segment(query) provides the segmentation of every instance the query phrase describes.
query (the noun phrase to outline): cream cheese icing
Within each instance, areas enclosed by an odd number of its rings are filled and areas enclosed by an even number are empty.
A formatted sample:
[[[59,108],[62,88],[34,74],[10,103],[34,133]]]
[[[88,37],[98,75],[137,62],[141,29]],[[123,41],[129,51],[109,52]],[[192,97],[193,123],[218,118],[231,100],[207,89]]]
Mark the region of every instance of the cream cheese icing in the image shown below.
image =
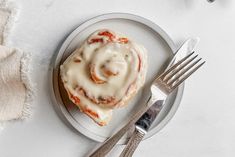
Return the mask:
[[[60,69],[61,76],[64,86],[68,93],[70,98],[75,104],[79,106],[80,110],[87,114],[99,124],[107,123],[112,115],[112,110],[115,108],[120,107],[127,103],[128,99],[135,94],[144,83],[147,69],[146,60],[147,60],[146,49],[142,46],[134,42],[123,35],[115,33],[110,30],[98,30],[88,37],[81,47],[75,50],[65,61],[61,66]]]

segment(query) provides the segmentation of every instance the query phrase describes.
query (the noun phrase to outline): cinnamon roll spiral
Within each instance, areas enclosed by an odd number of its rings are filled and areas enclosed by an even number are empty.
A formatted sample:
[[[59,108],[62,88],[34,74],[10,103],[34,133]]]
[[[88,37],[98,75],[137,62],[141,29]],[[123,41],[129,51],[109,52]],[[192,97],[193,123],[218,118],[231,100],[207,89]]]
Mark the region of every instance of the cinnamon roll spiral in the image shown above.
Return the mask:
[[[146,69],[146,52],[145,48],[135,43],[126,37],[124,36],[105,29],[106,30],[99,30],[90,35],[80,48],[76,49],[66,60],[61,66],[60,74],[61,74],[62,81],[71,101],[77,105],[81,111],[85,113],[98,123],[100,125],[106,125],[111,119],[113,109],[119,107],[124,106],[133,95],[138,91],[145,81]]]

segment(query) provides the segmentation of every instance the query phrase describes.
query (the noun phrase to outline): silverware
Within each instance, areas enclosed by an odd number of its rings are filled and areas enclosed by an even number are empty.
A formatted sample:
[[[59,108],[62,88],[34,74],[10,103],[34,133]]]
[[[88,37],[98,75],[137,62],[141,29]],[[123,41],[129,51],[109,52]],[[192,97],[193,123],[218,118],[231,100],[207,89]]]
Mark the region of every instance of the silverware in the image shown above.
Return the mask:
[[[128,130],[141,116],[152,104],[158,103],[163,104],[163,103],[168,95],[180,84],[194,72],[206,62],[204,62],[198,65],[197,64],[201,59],[194,61],[197,56],[197,55],[192,58],[189,57],[193,55],[193,53],[192,53],[187,56],[174,65],[165,72],[160,75],[153,83],[150,89],[151,89],[151,93],[152,93],[147,103],[147,106],[142,106],[140,110],[138,110],[138,112],[134,114],[130,121],[120,130],[113,136],[105,142],[104,143],[101,147],[96,150],[90,157],[104,157],[112,148],[118,141]],[[156,95],[157,92],[157,97]]]
[[[186,40],[175,53],[173,59],[171,59],[171,60],[168,64],[167,69],[166,67],[165,71],[169,68],[174,64],[176,63],[183,58],[188,54],[194,51],[195,51],[195,47],[196,47],[200,40],[199,38],[190,38]]]
[[[186,79],[194,72],[206,62],[202,62],[202,63],[198,65],[199,61],[200,63],[201,58],[195,61],[198,55],[195,56],[190,58],[190,56],[195,52],[193,52],[177,63],[170,68],[159,77],[151,87],[152,94],[153,100],[153,104],[143,116],[136,122],[135,126],[135,130],[133,134],[127,144],[127,145],[121,154],[120,157],[131,157],[133,154],[135,150],[144,136],[148,131],[151,125],[156,118],[158,114],[164,106],[164,102],[169,94],[181,83]],[[161,97],[160,101],[159,99],[159,94]],[[184,74],[187,73],[186,75]]]
[[[160,106],[157,104],[153,104],[142,116],[137,122],[136,121],[135,128],[136,128],[134,132],[127,142],[127,144],[121,155],[121,156],[125,156],[125,154],[129,153],[128,151],[129,147],[137,147],[137,143],[140,142],[146,133],[146,131],[144,130],[148,130],[152,123],[155,119],[160,111],[161,106]],[[178,50],[175,54],[174,57],[168,65],[168,66],[165,71],[171,67],[174,64],[184,57],[189,53],[194,51],[195,48],[199,41],[199,38],[191,38],[187,40],[184,43]],[[138,126],[141,125],[139,126],[147,125],[146,128],[147,129],[143,130]],[[133,150],[135,149],[130,149]],[[163,103],[162,105],[164,105]]]
[[[153,104],[142,116],[136,123],[134,132],[130,138],[126,146],[122,152],[120,156],[121,157],[131,157],[141,141],[145,135],[148,131],[151,125],[157,116],[158,114],[161,110],[164,104],[165,99],[161,101],[158,101]],[[158,93],[157,94],[158,90],[156,93],[152,93],[157,95]]]
[[[102,152],[103,156],[109,152],[119,140],[127,131],[129,128],[133,126],[137,119],[133,118],[135,116],[133,116],[130,122],[124,127],[116,134],[107,140],[106,140],[104,144],[95,151],[91,156],[94,156],[100,152]],[[189,52],[193,52],[194,50],[194,49],[199,41],[199,39],[197,38],[191,38],[187,40],[186,40],[182,46],[178,49],[174,56],[171,60],[169,64],[168,65],[167,69],[172,65],[174,64],[181,59],[186,56]],[[140,112],[138,113],[136,113],[136,117],[140,117],[140,115],[139,114],[143,113],[149,108],[145,108],[148,107],[144,104],[142,108],[138,110]]]

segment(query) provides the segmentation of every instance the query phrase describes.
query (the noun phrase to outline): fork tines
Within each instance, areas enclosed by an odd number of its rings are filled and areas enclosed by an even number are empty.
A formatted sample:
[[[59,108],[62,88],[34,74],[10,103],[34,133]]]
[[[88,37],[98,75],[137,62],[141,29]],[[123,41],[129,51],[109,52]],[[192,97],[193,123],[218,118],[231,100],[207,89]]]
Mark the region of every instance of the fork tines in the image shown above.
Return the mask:
[[[202,66],[205,62],[206,61],[202,61],[201,62],[202,58],[197,59],[198,57],[198,55],[194,55],[194,52],[191,53],[182,59],[171,67],[165,72],[161,75],[160,75],[159,79],[160,79],[172,90],[174,89],[186,79],[193,73]]]

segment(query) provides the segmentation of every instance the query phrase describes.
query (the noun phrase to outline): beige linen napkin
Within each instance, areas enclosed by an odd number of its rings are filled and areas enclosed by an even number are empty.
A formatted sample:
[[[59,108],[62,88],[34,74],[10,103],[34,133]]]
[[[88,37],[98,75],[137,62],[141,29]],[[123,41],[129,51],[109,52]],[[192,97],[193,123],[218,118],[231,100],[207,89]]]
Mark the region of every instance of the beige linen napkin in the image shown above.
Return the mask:
[[[15,16],[13,9],[7,5],[6,1],[0,1],[0,123],[5,122],[11,120],[22,119],[28,116],[30,112],[29,108],[32,97],[32,90],[30,81],[28,75],[29,71],[28,67],[29,63],[29,55],[20,50],[16,48],[11,48],[7,46],[7,36],[12,25],[14,20]]]
[[[6,27],[8,19],[9,19],[10,15],[10,11],[5,7],[4,6],[4,2],[1,2],[0,0],[0,43],[3,43],[3,39],[4,33],[3,33]]]

